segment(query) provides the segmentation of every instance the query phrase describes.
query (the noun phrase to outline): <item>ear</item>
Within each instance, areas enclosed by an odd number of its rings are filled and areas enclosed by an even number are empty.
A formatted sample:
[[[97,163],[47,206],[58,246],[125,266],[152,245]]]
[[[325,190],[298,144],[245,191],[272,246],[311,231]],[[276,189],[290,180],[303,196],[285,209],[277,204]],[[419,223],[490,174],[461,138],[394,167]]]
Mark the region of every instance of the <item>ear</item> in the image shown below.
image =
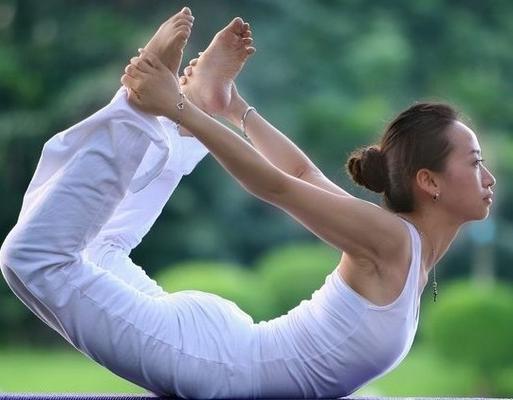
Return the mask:
[[[440,191],[439,177],[432,171],[426,168],[423,168],[417,171],[416,178],[416,182],[419,189],[423,194],[432,198],[435,194],[435,193]]]

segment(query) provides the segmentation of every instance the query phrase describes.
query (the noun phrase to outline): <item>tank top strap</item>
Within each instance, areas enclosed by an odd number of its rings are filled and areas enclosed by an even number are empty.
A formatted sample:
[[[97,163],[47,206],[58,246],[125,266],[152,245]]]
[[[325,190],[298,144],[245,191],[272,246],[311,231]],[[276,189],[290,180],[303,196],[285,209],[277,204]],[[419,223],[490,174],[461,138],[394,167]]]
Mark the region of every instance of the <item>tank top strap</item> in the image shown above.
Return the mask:
[[[410,267],[412,270],[411,272],[410,270],[412,281],[414,281],[408,284],[416,283],[415,292],[416,296],[420,295],[419,294],[420,288],[420,277],[421,259],[422,245],[421,238],[420,234],[416,228],[412,223],[401,217],[399,217],[404,223],[407,227],[409,232],[411,244],[411,262]]]

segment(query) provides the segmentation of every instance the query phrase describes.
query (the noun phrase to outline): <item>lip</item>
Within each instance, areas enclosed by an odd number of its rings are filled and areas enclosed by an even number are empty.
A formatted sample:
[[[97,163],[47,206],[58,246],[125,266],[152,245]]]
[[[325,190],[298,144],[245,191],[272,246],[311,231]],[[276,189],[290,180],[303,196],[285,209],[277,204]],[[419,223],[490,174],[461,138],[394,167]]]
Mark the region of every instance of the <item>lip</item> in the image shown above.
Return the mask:
[[[493,195],[495,194],[491,193],[489,194],[482,199],[486,200],[493,200]]]

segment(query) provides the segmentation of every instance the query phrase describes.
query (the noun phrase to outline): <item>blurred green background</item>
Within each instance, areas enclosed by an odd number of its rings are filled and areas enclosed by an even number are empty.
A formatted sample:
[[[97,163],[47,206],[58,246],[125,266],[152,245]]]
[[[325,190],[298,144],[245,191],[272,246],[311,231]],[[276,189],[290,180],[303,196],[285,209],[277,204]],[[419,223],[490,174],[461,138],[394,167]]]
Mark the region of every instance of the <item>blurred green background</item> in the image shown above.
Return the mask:
[[[437,269],[440,295],[433,305],[429,284],[423,296],[419,330],[411,352],[397,369],[361,388],[356,395],[411,396],[513,396],[513,211],[513,155],[513,56],[513,2],[506,0],[441,0],[247,1],[204,1],[187,2],[196,17],[194,30],[185,54],[186,61],[207,46],[212,36],[237,14],[251,22],[257,51],[239,78],[239,91],[266,117],[297,142],[330,178],[355,195],[380,204],[380,198],[351,185],[342,167],[349,153],[358,146],[377,141],[388,120],[417,99],[447,101],[461,110],[478,136],[487,163],[497,178],[496,197],[488,220],[467,224]],[[187,4],[168,0],[64,1],[0,0],[0,193],[0,241],[15,223],[23,195],[37,163],[44,141],[102,107],[117,89],[124,66],[167,16]],[[214,292],[233,300],[258,321],[281,315],[320,288],[327,274],[334,269],[340,256],[280,211],[249,196],[209,156],[181,184],[150,233],[132,256],[165,290],[198,289]],[[90,361],[32,315],[0,280],[0,391],[85,392],[145,392]]]

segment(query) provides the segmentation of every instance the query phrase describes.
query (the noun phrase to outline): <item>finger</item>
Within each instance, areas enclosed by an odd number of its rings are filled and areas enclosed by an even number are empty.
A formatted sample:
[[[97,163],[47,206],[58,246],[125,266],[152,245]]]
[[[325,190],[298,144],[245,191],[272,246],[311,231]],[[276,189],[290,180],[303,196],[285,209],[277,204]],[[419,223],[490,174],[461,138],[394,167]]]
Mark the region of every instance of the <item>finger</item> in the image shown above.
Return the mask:
[[[162,70],[166,68],[164,65],[156,55],[142,48],[141,53],[141,58],[149,61],[149,62],[155,69]]]
[[[124,74],[121,78],[121,83],[125,86],[130,89],[135,89],[137,86],[138,88],[138,81],[134,78],[127,74]]]
[[[129,62],[139,70],[146,73],[152,72],[151,71],[152,66],[145,60],[140,57],[132,57]]]
[[[130,67],[132,67],[130,63],[129,65],[125,66],[124,71],[124,73],[131,76],[131,77],[135,77],[130,73]]]
[[[130,64],[126,66],[124,71],[125,71],[126,74],[134,78],[139,79],[141,78],[143,73],[135,66],[131,64]]]
[[[189,65],[193,66],[197,65],[198,59],[199,58],[195,58],[195,59],[190,60]]]
[[[179,77],[179,84],[181,85],[185,85],[187,83],[187,79],[186,77],[182,75],[182,76]]]
[[[131,89],[128,89],[127,92],[127,96],[129,101],[134,102],[140,102],[140,97],[138,94],[138,93]]]
[[[150,72],[154,69],[156,69],[156,66],[151,62],[149,57],[145,56],[149,53],[148,52],[145,48],[140,48],[138,49],[139,55],[137,58],[139,58],[141,62],[146,63],[150,68]]]

